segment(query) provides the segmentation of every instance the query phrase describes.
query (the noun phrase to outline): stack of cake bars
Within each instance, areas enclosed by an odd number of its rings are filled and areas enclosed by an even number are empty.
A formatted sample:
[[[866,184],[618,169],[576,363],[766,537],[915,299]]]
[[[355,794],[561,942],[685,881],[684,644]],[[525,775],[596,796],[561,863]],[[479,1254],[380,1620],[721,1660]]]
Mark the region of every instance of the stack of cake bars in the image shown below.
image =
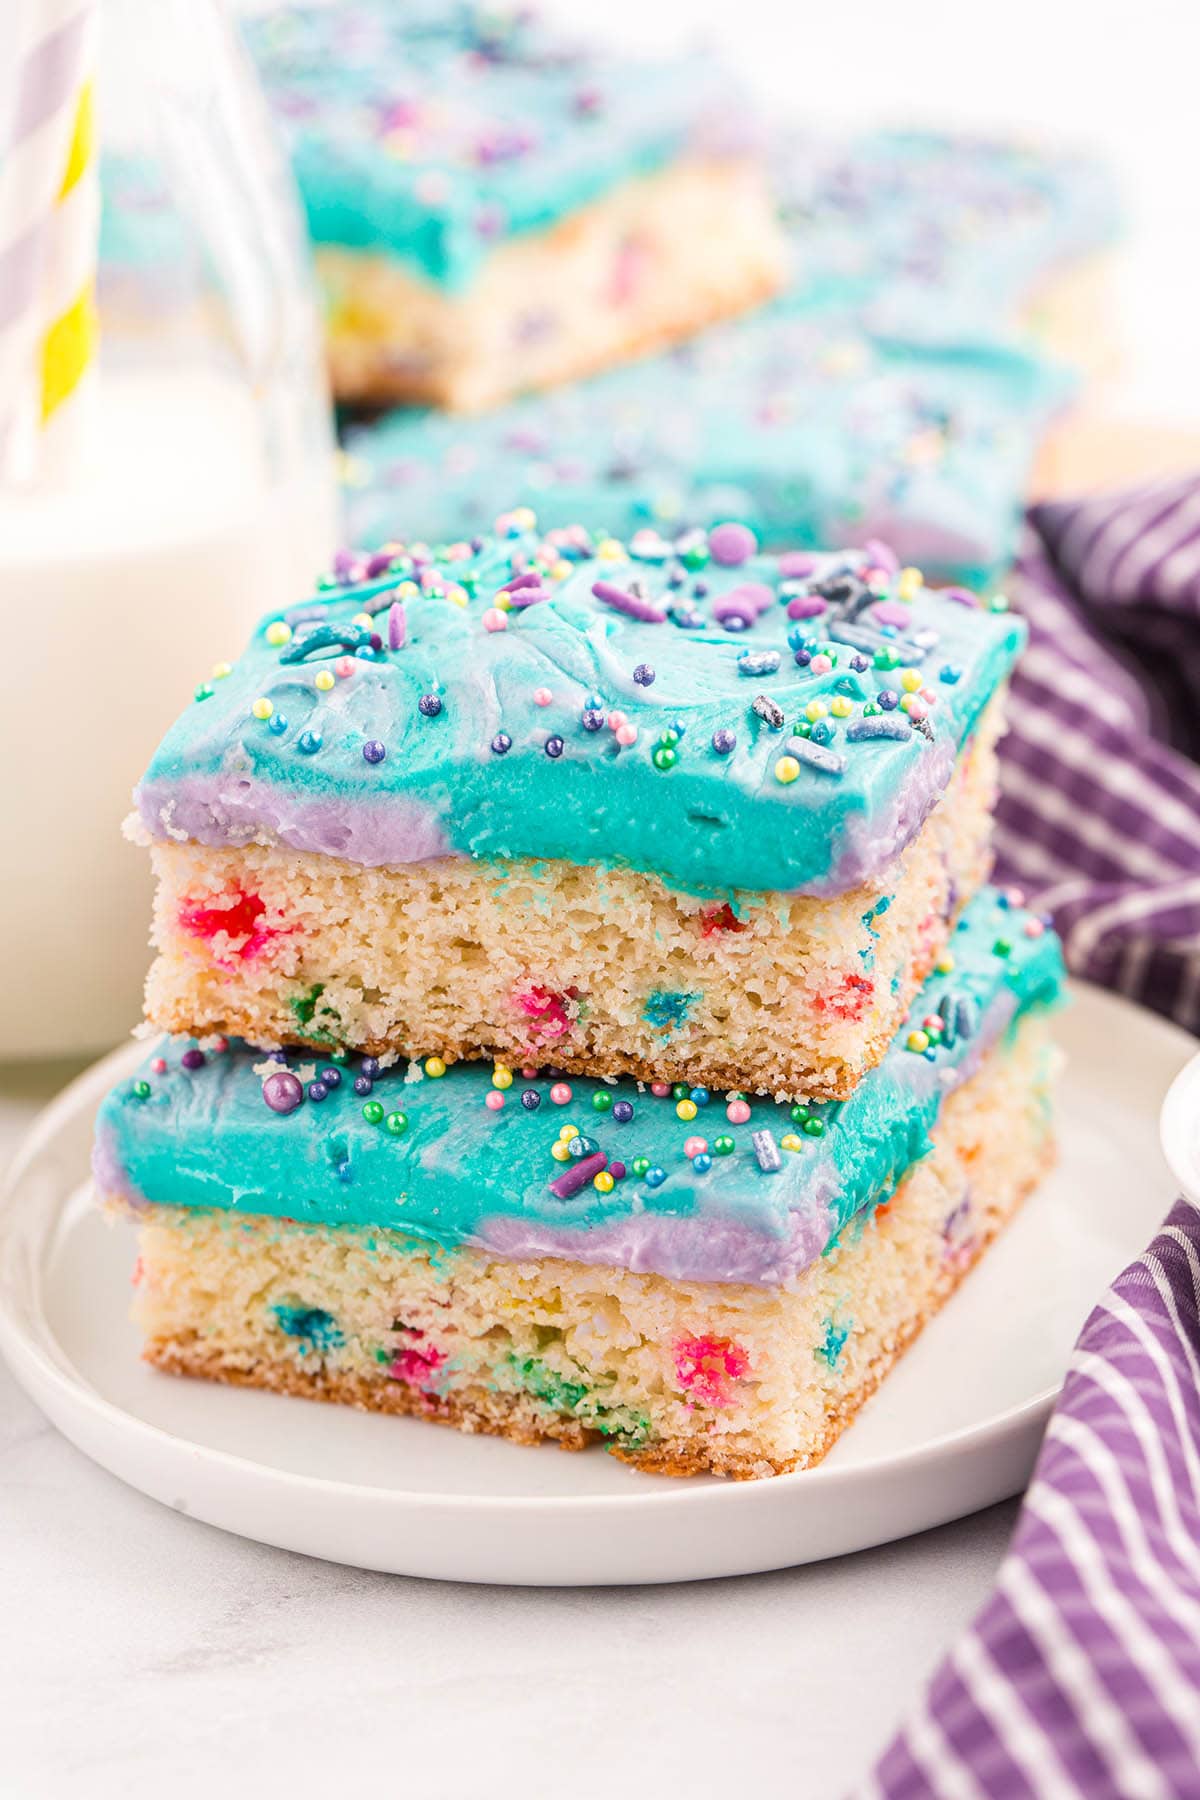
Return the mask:
[[[138,1222],[136,1314],[159,1369],[575,1447],[596,1439],[644,1471],[763,1476],[814,1464],[1008,1219],[1052,1156],[1047,1018],[1062,989],[1054,934],[985,881],[1003,691],[1023,634],[1002,603],[930,588],[887,550],[762,555],[745,525],[623,542],[574,526],[545,529],[519,508],[487,534],[433,547],[412,540],[343,561],[310,600],[264,620],[237,664],[218,664],[160,747],[138,789],[132,833],[149,846],[159,881],[147,1020],[163,1037],[101,1108],[94,1166],[102,1202]]]

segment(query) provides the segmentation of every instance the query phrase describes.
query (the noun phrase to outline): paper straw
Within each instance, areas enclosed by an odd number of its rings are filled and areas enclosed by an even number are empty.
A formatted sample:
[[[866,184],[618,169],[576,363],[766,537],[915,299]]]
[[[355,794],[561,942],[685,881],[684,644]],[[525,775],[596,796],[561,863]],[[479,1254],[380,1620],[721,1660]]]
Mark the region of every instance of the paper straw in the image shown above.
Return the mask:
[[[13,43],[0,116],[0,471],[15,479],[56,478],[68,469],[78,446],[83,387],[95,355],[95,279],[99,218],[99,188],[92,118],[95,17],[95,0],[15,0]]]

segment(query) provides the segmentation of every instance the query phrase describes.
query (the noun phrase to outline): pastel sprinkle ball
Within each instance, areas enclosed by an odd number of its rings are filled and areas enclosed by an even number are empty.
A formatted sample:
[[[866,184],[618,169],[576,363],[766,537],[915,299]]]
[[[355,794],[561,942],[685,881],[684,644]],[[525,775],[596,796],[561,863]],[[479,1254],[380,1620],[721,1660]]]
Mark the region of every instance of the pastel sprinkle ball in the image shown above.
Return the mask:
[[[298,1078],[289,1071],[281,1070],[268,1076],[263,1085],[263,1098],[268,1107],[277,1114],[286,1115],[295,1110],[302,1103],[304,1090]]]
[[[660,1098],[667,1097],[671,1092],[671,1088],[670,1084],[659,1081],[651,1083],[651,1091],[654,1096]]]
[[[424,1071],[427,1076],[437,1079],[445,1075],[447,1066],[442,1058],[435,1056],[431,1056],[424,1061]]]
[[[498,1089],[507,1089],[513,1084],[513,1072],[506,1066],[498,1063],[494,1068],[492,1076],[492,1085]]]
[[[383,743],[377,740],[369,740],[364,743],[362,753],[364,758],[369,764],[376,765],[382,763],[386,758],[386,748]]]
[[[505,1103],[504,1093],[492,1088],[485,1097],[485,1104],[489,1110],[498,1111],[502,1109]]]
[[[490,633],[502,632],[508,629],[508,622],[505,612],[497,607],[486,609],[483,615],[482,622],[485,630]]]
[[[572,1097],[572,1090],[568,1083],[554,1083],[550,1090],[551,1101],[556,1105],[564,1105],[569,1103]]]
[[[252,701],[251,710],[254,717],[265,722],[270,718],[274,710],[273,702],[265,696],[261,696]]]
[[[789,784],[795,781],[801,772],[801,765],[795,758],[789,755],[785,755],[777,760],[774,766],[774,773],[777,780],[783,784]]]
[[[408,1128],[408,1119],[406,1114],[401,1111],[394,1111],[387,1114],[384,1122],[386,1130],[393,1136],[401,1136]]]
[[[708,535],[708,549],[713,561],[722,566],[731,567],[739,566],[755,555],[758,545],[756,536],[747,526],[737,523],[724,523],[715,527]]]
[[[606,1170],[600,1170],[593,1178],[593,1185],[599,1192],[606,1193],[612,1191],[615,1185],[613,1174]]]
[[[133,1087],[133,1092],[136,1098],[144,1100],[149,1097],[151,1090],[151,1086],[149,1082],[143,1078],[134,1082]]]
[[[335,678],[331,670],[321,669],[314,677],[314,684],[321,692],[327,692],[335,686]]]
[[[381,1102],[373,1099],[364,1104],[362,1110],[363,1118],[369,1123],[373,1125],[381,1123],[385,1116],[385,1110]]]
[[[543,687],[539,687],[534,690],[533,698],[536,705],[543,708],[549,706],[553,700],[553,695],[550,689]]]
[[[266,630],[266,642],[273,647],[281,647],[289,643],[292,637],[292,628],[284,621],[275,621]]]
[[[751,1116],[751,1110],[749,1104],[743,1100],[730,1101],[726,1108],[726,1116],[730,1123],[737,1124],[745,1124]]]
[[[696,1102],[689,1098],[680,1100],[677,1104],[675,1109],[678,1117],[685,1122],[689,1122],[696,1117],[698,1110]]]

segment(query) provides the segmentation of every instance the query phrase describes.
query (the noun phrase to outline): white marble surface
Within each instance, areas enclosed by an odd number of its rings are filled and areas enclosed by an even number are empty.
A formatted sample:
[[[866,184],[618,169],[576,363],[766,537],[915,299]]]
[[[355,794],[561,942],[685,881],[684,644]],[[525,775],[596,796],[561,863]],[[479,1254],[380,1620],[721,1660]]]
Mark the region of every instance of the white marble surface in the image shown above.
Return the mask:
[[[322,1564],[229,1536],[160,1507],[91,1465],[43,1420],[0,1366],[0,1790],[7,1800],[98,1800],[221,1795],[350,1792],[357,1786],[429,1800],[532,1800],[557,1790],[572,1796],[721,1795],[750,1789],[827,1800],[865,1768],[949,1640],[984,1597],[1011,1528],[1015,1508],[1007,1505],[907,1542],[822,1565],[748,1579],[655,1589],[503,1590],[405,1580]],[[7,1160],[33,1110],[73,1071],[0,1070],[0,1160]]]

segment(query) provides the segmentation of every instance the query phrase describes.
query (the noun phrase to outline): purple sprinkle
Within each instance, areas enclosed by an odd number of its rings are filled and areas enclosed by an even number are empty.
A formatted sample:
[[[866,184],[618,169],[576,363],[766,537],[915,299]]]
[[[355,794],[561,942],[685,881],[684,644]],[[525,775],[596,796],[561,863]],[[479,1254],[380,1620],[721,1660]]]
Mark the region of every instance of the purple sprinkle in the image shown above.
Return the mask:
[[[632,1104],[625,1100],[618,1100],[612,1108],[612,1116],[615,1121],[621,1123],[629,1123],[634,1116],[634,1109]]]
[[[581,722],[585,730],[593,733],[603,728],[605,721],[604,713],[595,709],[587,708],[581,713]]]
[[[355,1093],[362,1097],[370,1096],[373,1088],[371,1077],[365,1074],[361,1074],[355,1077],[353,1084]]]
[[[948,587],[941,590],[941,597],[960,605],[973,609],[978,609],[981,604],[977,596],[967,589],[960,587]]]
[[[877,700],[880,707],[888,711],[894,710],[899,705],[899,695],[897,691],[885,688],[878,693]]]
[[[564,740],[557,736],[551,736],[546,741],[544,746],[545,754],[552,759],[557,759],[562,756],[564,748]]]
[[[392,553],[384,551],[378,551],[368,559],[365,570],[366,579],[374,579],[386,572],[390,567],[392,559]]]
[[[537,1089],[528,1088],[523,1091],[521,1098],[521,1104],[526,1111],[534,1111],[538,1109],[541,1103],[541,1096]]]
[[[533,586],[539,586],[541,582],[540,572],[536,570],[525,570],[514,574],[498,591],[512,593]]]
[[[819,558],[815,553],[803,551],[794,551],[781,554],[777,561],[778,573],[782,579],[803,579],[812,574],[819,564]]]
[[[578,1160],[549,1184],[551,1192],[559,1199],[568,1199],[578,1192],[598,1173],[607,1165],[607,1158],[604,1152],[597,1151]]]
[[[435,693],[426,693],[419,698],[418,709],[422,715],[431,718],[438,716],[441,712],[443,704],[441,698]]]
[[[203,1067],[207,1061],[203,1052],[196,1048],[190,1048],[181,1056],[181,1066],[188,1071],[195,1071]]]
[[[713,561],[722,566],[730,567],[739,566],[753,557],[758,547],[756,536],[747,526],[737,523],[726,523],[716,526],[708,535],[708,548]]]
[[[263,1099],[271,1110],[281,1115],[291,1113],[302,1103],[304,1090],[300,1081],[292,1072],[283,1070],[267,1077],[263,1085]]]
[[[655,680],[655,672],[652,666],[646,663],[640,663],[633,669],[633,679],[639,686],[650,686]]]
[[[592,584],[591,594],[603,603],[633,618],[646,622],[660,623],[666,622],[667,614],[636,595],[628,592],[607,581],[599,580]]]
[[[873,619],[881,626],[892,626],[902,629],[912,622],[912,614],[911,609],[900,603],[893,601],[880,601],[870,608]]]
[[[819,596],[808,594],[797,596],[788,602],[787,615],[792,620],[818,617],[827,611],[827,602]]]
[[[326,1099],[329,1091],[327,1086],[320,1080],[313,1080],[309,1085],[307,1091],[309,1099],[314,1102],[319,1103]]]
[[[868,670],[870,666],[869,660],[860,653],[855,653],[850,660],[850,669],[858,673],[862,673]]]
[[[712,735],[712,747],[717,754],[724,756],[730,754],[736,746],[736,735],[734,731],[728,728],[718,728]]]
[[[898,574],[900,565],[897,555],[889,545],[877,539],[867,539],[863,548],[871,566],[880,569],[893,576]]]
[[[523,588],[512,593],[510,603],[512,610],[521,610],[548,600],[551,598],[550,590],[540,585]]]
[[[490,745],[492,752],[498,755],[505,755],[512,748],[512,739],[506,732],[499,732],[493,738]]]
[[[377,1077],[381,1071],[381,1064],[376,1057],[368,1055],[361,1058],[361,1072],[371,1078]]]
[[[403,603],[395,601],[389,606],[388,619],[388,640],[389,648],[394,651],[401,649],[406,641],[406,617]]]
[[[367,740],[364,744],[362,750],[363,757],[367,763],[374,765],[381,763],[385,760],[387,754],[385,745],[377,740]]]
[[[854,720],[847,728],[846,737],[852,741],[879,739],[907,739],[912,733],[905,716],[887,716],[875,716]]]
[[[614,1182],[618,1182],[624,1179],[627,1173],[626,1166],[621,1161],[615,1161],[609,1164],[608,1172],[612,1175]]]

